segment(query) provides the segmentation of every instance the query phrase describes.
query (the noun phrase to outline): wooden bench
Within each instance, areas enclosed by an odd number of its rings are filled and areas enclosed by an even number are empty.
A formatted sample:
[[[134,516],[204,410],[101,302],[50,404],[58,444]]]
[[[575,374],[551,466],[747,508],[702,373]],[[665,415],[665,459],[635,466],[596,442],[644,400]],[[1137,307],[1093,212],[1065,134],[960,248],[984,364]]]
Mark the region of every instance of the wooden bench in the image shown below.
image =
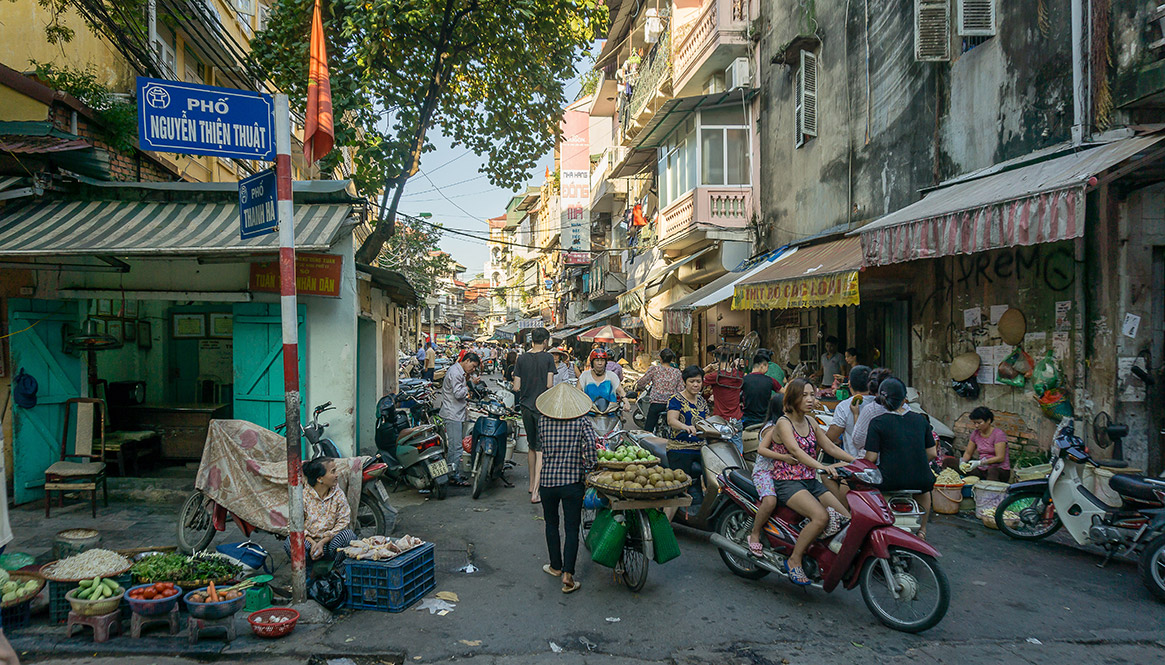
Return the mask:
[[[1020,454],[1028,454],[1037,453],[1041,451],[1036,432],[1030,429],[1024,421],[1018,414],[1002,411],[993,411],[994,419],[994,426],[1003,431],[1007,436],[1011,460],[1016,460]],[[969,443],[970,434],[975,429],[971,422],[969,413],[964,413],[956,420],[952,429],[956,433],[955,448],[961,454]]]
[[[152,455],[160,458],[161,450],[161,437],[158,431],[150,430],[139,431],[114,431],[106,432],[105,439],[105,459],[116,461],[120,477],[127,477],[127,471],[134,476],[139,475],[138,459]]]

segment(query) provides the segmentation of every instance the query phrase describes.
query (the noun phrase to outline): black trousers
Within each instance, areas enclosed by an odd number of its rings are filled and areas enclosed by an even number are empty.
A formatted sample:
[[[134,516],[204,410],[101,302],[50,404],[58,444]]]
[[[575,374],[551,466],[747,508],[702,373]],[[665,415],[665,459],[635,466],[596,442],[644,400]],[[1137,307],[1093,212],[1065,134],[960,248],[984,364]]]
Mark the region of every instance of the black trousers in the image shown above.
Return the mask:
[[[655,434],[660,418],[666,416],[667,408],[667,403],[650,403],[646,416],[645,429],[653,434]]]
[[[562,486],[550,487],[543,486],[539,488],[544,515],[546,540],[550,559],[550,567],[574,575],[579,542],[581,518],[585,488],[582,481]],[[562,520],[566,539],[560,541],[559,524],[559,506],[560,502],[562,507]]]

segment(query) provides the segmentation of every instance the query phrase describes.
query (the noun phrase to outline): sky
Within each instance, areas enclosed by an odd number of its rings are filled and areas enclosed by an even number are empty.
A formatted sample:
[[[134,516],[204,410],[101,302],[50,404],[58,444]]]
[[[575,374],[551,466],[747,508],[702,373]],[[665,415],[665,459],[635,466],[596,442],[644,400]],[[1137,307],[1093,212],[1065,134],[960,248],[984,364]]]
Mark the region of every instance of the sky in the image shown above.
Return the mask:
[[[431,220],[448,228],[488,234],[488,219],[504,214],[506,205],[517,192],[525,190],[526,185],[542,185],[547,167],[553,168],[553,150],[544,155],[521,188],[513,191],[493,186],[481,169],[486,161],[463,147],[452,148],[450,139],[435,132],[431,141],[437,149],[423,156],[420,171],[408,181],[399,207],[399,211],[412,215],[425,212],[433,214]],[[467,268],[462,278],[469,279],[482,272],[489,253],[485,242],[452,234],[444,234],[440,243],[442,249]],[[567,99],[577,98],[581,84],[577,75],[566,87]],[[579,58],[580,65],[586,61]]]

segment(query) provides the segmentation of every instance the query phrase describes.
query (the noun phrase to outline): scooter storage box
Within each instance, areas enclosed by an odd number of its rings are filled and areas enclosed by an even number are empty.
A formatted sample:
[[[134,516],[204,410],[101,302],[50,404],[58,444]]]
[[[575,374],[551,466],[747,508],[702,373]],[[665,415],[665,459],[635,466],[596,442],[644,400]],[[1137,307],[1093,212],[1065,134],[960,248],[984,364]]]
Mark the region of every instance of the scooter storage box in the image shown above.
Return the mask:
[[[621,556],[627,533],[627,526],[622,522],[615,519],[615,515],[608,509],[603,508],[597,512],[591,528],[587,535],[586,543],[594,562],[613,569]]]
[[[653,558],[656,563],[662,564],[679,557],[680,553],[677,539],[669,519],[659,509],[650,509],[646,511],[652,535],[654,545],[653,550]]]
[[[435,588],[435,547],[433,543],[426,543],[387,561],[355,560],[349,559],[345,561],[348,590],[345,606],[351,609],[372,610],[396,613],[406,610]]]

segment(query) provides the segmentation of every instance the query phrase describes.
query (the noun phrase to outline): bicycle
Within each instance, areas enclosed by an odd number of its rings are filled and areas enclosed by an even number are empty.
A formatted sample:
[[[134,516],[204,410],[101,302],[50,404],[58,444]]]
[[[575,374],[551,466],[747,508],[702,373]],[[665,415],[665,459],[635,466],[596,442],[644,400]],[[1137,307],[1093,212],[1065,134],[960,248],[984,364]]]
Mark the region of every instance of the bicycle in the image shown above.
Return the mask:
[[[630,591],[637,592],[643,589],[647,580],[649,562],[655,558],[655,543],[647,510],[674,507],[686,507],[691,505],[691,498],[686,495],[673,499],[650,500],[621,499],[604,495],[596,490],[596,497],[604,496],[617,521],[621,519],[627,526],[627,534],[620,557],[614,569],[614,578],[617,583],[623,583]],[[582,534],[584,546],[590,552],[590,546],[587,537],[598,511],[594,501],[589,509],[584,499]]]

